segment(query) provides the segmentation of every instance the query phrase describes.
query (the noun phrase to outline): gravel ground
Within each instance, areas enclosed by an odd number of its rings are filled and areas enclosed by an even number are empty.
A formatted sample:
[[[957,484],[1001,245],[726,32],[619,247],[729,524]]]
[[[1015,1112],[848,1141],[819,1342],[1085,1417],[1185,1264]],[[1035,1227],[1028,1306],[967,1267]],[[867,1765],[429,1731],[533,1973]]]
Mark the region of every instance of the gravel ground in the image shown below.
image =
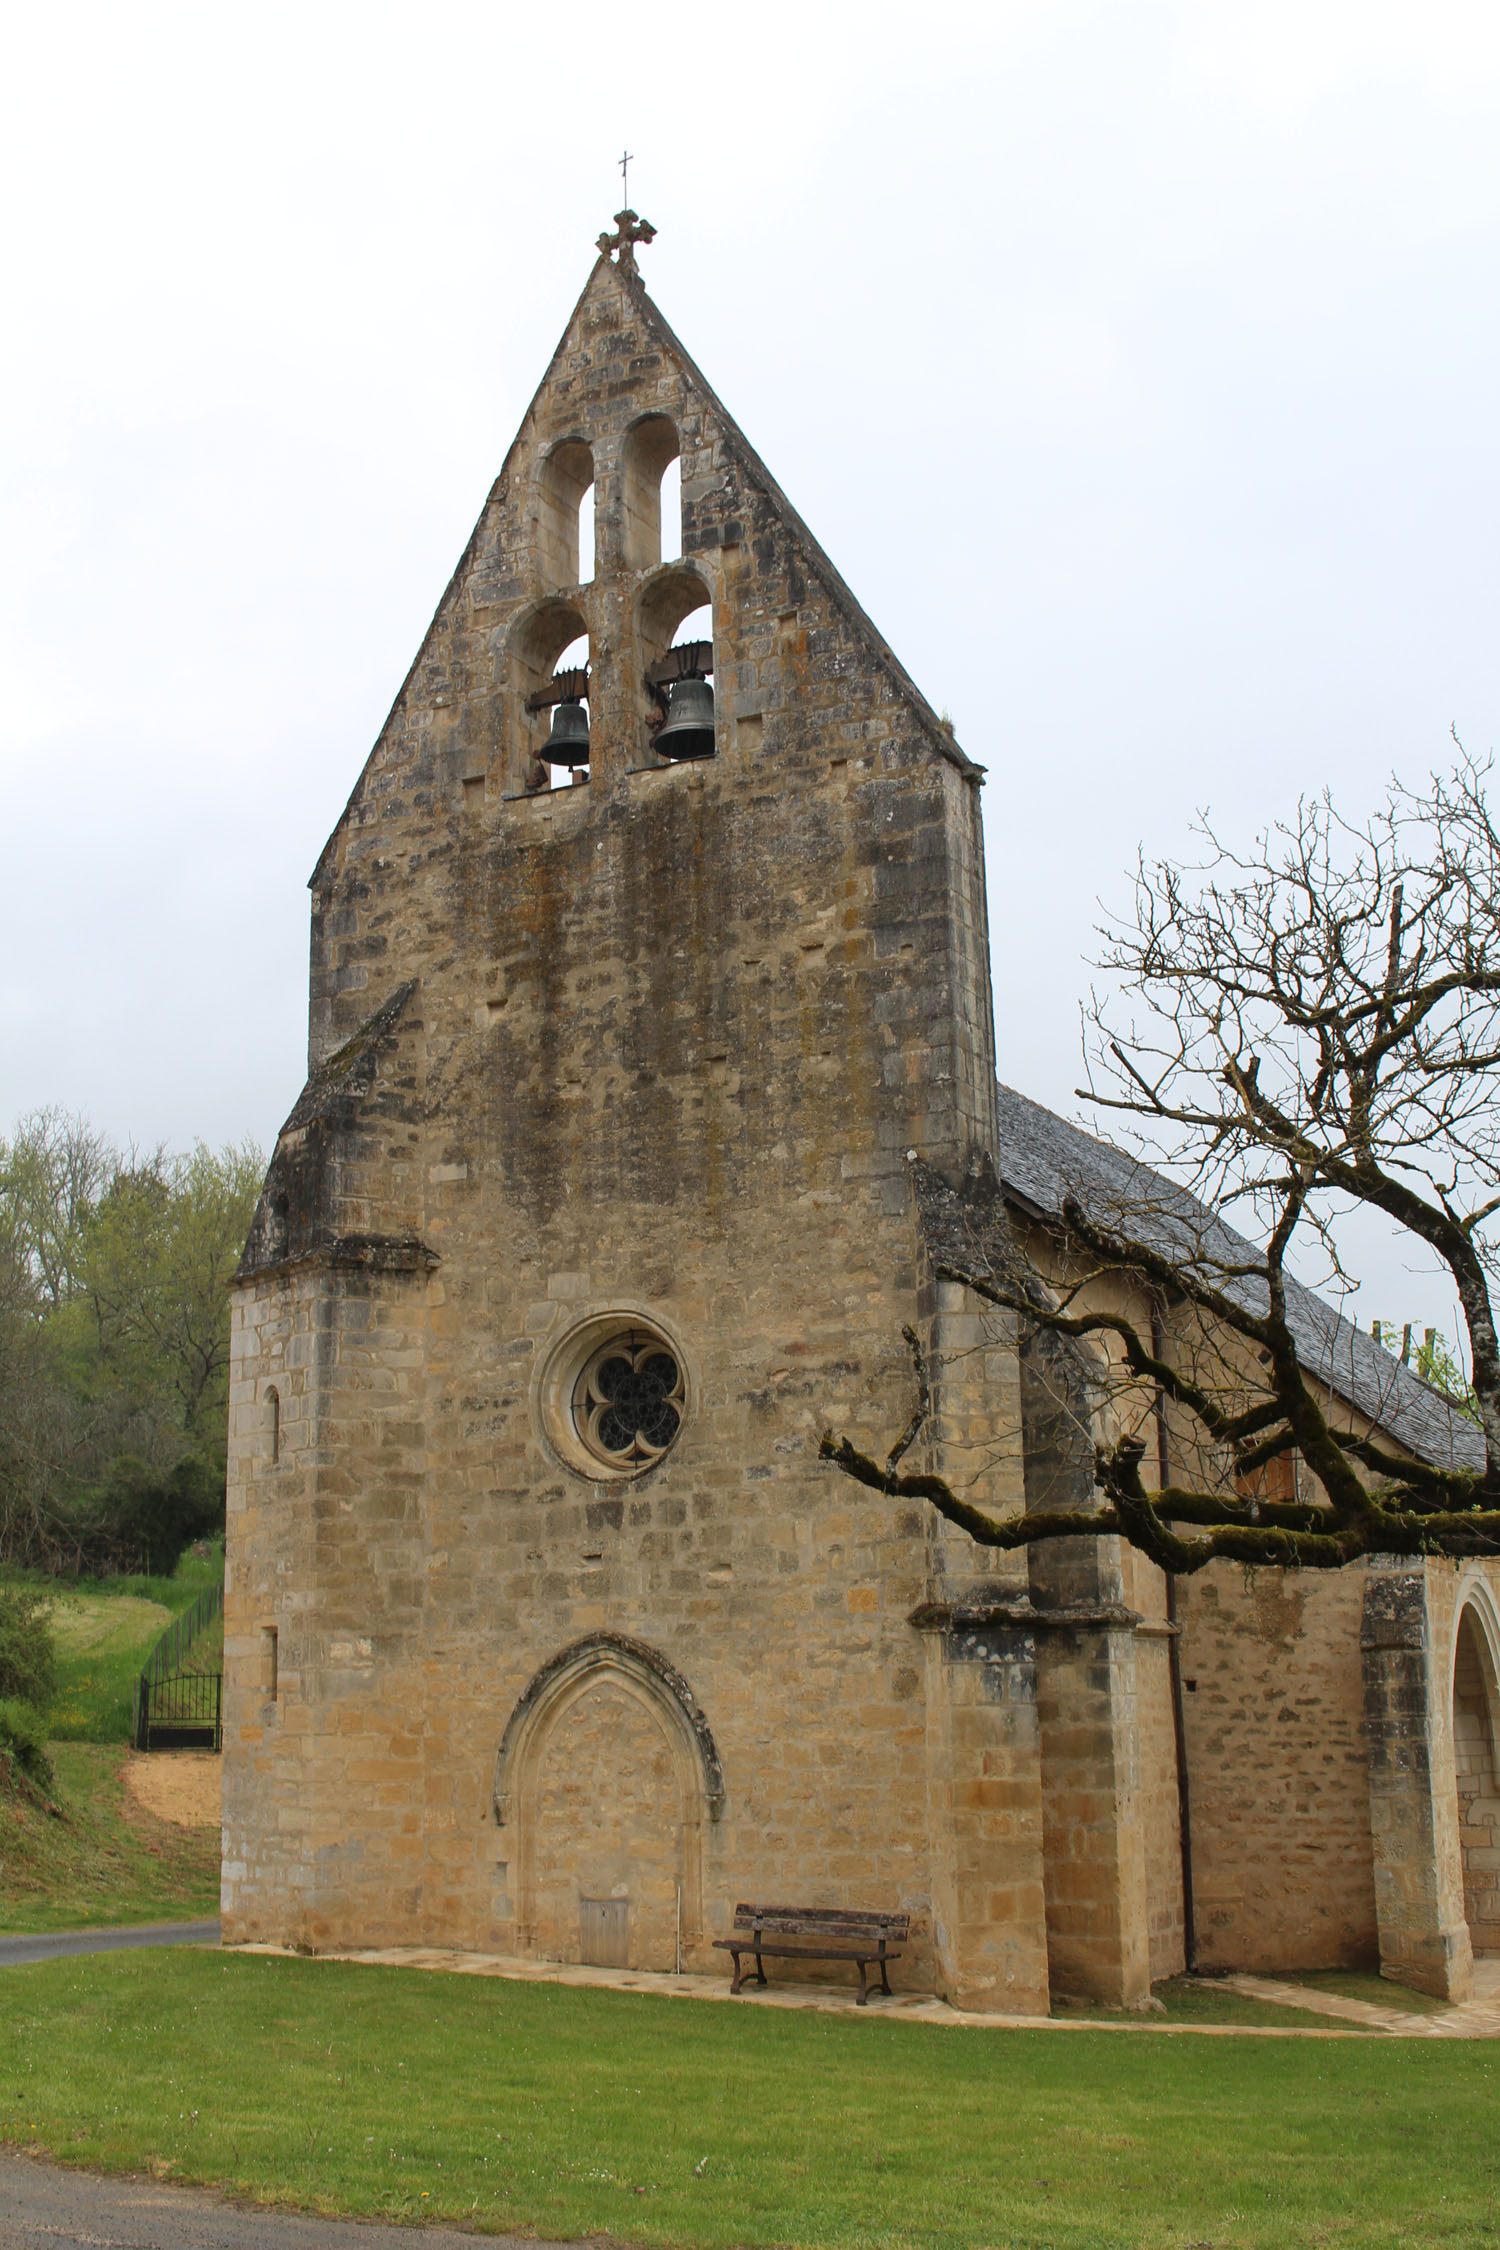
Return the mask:
[[[221,1757],[211,1751],[182,1750],[132,1756],[124,1765],[123,1772],[126,1789],[142,1808],[159,1819],[184,1827],[218,1826],[221,1815]]]

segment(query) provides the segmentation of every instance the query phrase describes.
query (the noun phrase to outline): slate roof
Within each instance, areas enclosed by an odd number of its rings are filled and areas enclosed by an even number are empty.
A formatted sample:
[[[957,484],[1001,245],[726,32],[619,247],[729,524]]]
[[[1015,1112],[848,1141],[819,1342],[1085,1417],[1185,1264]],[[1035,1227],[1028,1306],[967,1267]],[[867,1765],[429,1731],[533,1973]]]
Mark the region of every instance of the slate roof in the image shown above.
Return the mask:
[[[1202,1259],[1202,1277],[1258,1309],[1265,1295],[1247,1280],[1222,1284],[1215,1266],[1258,1260],[1258,1250],[1185,1190],[1002,1084],[997,1087],[1000,1128],[997,1170],[1008,1195],[1047,1219],[1059,1216],[1065,1196],[1072,1195],[1097,1224],[1117,1223],[1128,1209],[1133,1233],[1149,1246],[1180,1258]],[[1288,1278],[1289,1321],[1305,1368],[1409,1451],[1435,1465],[1484,1468],[1481,1432],[1391,1354],[1309,1289]]]

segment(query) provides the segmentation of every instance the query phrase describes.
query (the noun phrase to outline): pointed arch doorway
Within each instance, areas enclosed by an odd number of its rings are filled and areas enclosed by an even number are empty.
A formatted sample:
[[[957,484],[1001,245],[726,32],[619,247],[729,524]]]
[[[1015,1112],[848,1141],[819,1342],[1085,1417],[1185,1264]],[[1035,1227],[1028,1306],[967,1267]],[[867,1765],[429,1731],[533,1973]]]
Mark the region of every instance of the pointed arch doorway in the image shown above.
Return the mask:
[[[1453,1686],[1453,1742],[1465,1915],[1474,1954],[1500,1957],[1500,1760],[1496,1760],[1500,1730],[1500,1668],[1497,1664],[1495,1622],[1473,1598],[1462,1607],[1456,1635]]]
[[[515,1829],[518,1945],[541,1958],[670,1972],[703,1943],[702,1827],[723,1810],[723,1778],[711,1733],[688,1685],[655,1650],[620,1635],[598,1634],[559,1652],[531,1681],[508,1721],[496,1762],[496,1820]]]

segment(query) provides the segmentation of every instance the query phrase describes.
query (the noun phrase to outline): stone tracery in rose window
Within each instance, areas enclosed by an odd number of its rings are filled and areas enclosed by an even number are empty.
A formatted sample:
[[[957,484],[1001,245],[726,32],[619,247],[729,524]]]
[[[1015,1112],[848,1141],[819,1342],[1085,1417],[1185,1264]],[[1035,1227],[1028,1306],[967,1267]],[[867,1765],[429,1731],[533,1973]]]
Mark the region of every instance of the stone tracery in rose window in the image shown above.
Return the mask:
[[[618,1471],[644,1468],[662,1457],[679,1433],[684,1407],[684,1379],[678,1360],[658,1336],[643,1330],[629,1330],[612,1337],[585,1365],[574,1391],[574,1422],[581,1440],[594,1455]]]

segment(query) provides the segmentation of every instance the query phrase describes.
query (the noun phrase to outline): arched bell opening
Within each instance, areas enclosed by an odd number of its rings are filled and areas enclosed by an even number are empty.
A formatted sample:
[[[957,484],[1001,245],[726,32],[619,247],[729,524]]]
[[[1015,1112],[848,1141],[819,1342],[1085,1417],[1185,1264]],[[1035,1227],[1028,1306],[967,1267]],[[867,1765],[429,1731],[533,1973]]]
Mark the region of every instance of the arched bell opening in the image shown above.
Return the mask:
[[[574,438],[562,441],[545,456],[539,468],[537,515],[538,560],[543,583],[550,589],[565,590],[589,582],[594,574],[593,501],[594,473],[592,450],[586,441]]]
[[[714,688],[715,659],[713,610],[710,588],[695,569],[681,564],[668,567],[643,590],[638,611],[638,646],[642,655],[643,733],[649,763],[702,760],[715,755],[717,735]]]
[[[684,550],[681,492],[681,458],[679,453],[663,470],[659,491],[659,510],[661,530],[661,554],[663,560],[680,559]]]
[[[621,460],[621,517],[624,566],[631,571],[648,570],[681,553],[679,441],[676,425],[665,414],[652,414],[632,425],[625,435]]]
[[[529,793],[542,793],[551,788],[588,780],[590,754],[589,693],[591,652],[586,620],[577,605],[558,599],[546,603],[523,620],[513,639],[512,660],[514,738],[518,748],[518,786]]]
[[[1474,1954],[1500,1955],[1500,1765],[1497,1761],[1497,1723],[1500,1719],[1496,1653],[1492,1635],[1475,1601],[1470,1600],[1461,1613],[1456,1636],[1453,1687],[1453,1743],[1465,1915]]]

